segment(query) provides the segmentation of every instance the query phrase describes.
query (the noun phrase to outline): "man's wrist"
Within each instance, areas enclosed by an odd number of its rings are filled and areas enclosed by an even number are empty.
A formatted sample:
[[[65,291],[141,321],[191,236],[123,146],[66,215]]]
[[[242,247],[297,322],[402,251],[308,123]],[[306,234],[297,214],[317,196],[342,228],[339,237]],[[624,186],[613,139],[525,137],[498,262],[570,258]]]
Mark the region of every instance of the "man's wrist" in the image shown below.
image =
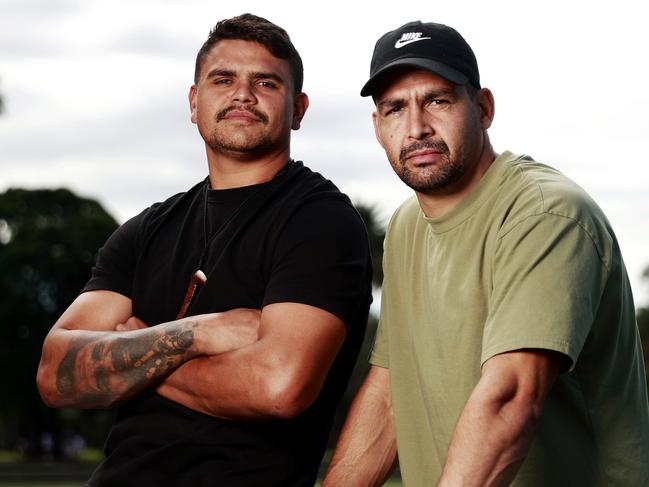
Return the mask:
[[[200,320],[193,316],[188,318],[184,318],[176,321],[165,323],[159,325],[169,337],[176,337],[172,346],[178,352],[184,354],[185,361],[205,354],[205,339],[201,330],[202,328]]]
[[[183,326],[186,331],[190,333],[192,338],[190,346],[187,351],[189,358],[194,358],[205,354],[206,337],[203,328],[201,320],[194,316],[182,320],[184,321]]]

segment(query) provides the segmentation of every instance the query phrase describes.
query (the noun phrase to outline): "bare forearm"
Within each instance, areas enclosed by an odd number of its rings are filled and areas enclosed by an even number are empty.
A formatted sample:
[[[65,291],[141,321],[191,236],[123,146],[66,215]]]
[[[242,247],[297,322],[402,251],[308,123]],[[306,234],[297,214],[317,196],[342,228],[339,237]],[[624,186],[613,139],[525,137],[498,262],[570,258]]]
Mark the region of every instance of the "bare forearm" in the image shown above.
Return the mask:
[[[219,356],[199,357],[184,364],[171,374],[156,389],[160,395],[198,411],[209,415],[232,419],[242,419],[265,416],[261,406],[264,402],[261,377],[263,373],[259,364],[255,364],[248,360],[242,360],[242,351],[232,351]],[[245,361],[246,365],[241,364]]]
[[[439,486],[506,486],[512,482],[530,448],[546,395],[549,393],[566,358],[559,353],[542,350],[521,350],[494,356],[483,365],[481,378],[467,402],[454,431]]]
[[[323,482],[323,487],[333,487],[343,485],[351,487],[380,486],[388,479],[396,464],[397,458],[395,430],[389,391],[385,391],[386,384],[379,383],[373,375],[377,373],[387,373],[387,370],[371,370],[366,381],[352,403],[327,474]]]
[[[511,483],[519,469],[527,453],[532,440],[538,416],[527,401],[515,399],[504,404],[485,402],[475,397],[467,403],[454,432],[439,486],[506,486]]]
[[[289,387],[291,369],[295,364],[285,363],[284,368],[278,363],[282,360],[270,353],[262,340],[243,348],[218,355],[207,357],[199,357],[184,364],[163,381],[156,390],[160,395],[198,411],[214,416],[230,419],[265,419],[287,417],[293,417],[304,409],[317,397],[323,377],[319,378],[316,373],[310,374],[313,378],[302,391]],[[309,374],[309,370],[302,373]]]
[[[44,400],[51,406],[102,407],[107,407],[131,397],[148,386],[156,382],[196,355],[193,347],[195,322],[187,319],[136,331],[120,332],[57,329],[46,340],[38,376],[38,385]]]
[[[280,418],[291,418],[308,408],[317,398],[329,369],[345,339],[346,331],[342,320],[328,312],[311,306],[298,303],[275,303],[266,306],[260,316],[258,334],[258,340],[250,341],[228,352],[195,359],[186,363],[162,382],[157,391],[162,396],[196,410],[218,417],[239,419]],[[241,322],[238,318],[236,328],[240,327]]]

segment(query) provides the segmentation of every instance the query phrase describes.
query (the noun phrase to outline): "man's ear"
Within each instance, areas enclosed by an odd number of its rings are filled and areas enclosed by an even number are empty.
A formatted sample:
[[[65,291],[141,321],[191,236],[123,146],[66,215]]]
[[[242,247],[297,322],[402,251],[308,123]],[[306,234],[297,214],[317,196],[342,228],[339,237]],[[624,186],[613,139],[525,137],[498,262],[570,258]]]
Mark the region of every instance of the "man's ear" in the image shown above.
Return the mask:
[[[188,95],[190,107],[191,118],[191,122],[195,124],[197,123],[197,116],[196,101],[197,89],[195,84],[190,87],[189,95]]]
[[[298,130],[301,125],[301,121],[303,118],[309,105],[309,101],[308,97],[306,93],[300,92],[295,96],[293,104],[293,118],[291,126],[292,130]]]
[[[372,113],[372,120],[374,128],[375,136],[377,140],[383,149],[385,149],[384,143],[383,143],[379,127],[378,115],[376,111],[375,111],[373,112]]]
[[[495,101],[492,92],[487,88],[481,88],[476,95],[476,102],[480,111],[480,118],[481,126],[485,130],[491,127],[495,114]]]

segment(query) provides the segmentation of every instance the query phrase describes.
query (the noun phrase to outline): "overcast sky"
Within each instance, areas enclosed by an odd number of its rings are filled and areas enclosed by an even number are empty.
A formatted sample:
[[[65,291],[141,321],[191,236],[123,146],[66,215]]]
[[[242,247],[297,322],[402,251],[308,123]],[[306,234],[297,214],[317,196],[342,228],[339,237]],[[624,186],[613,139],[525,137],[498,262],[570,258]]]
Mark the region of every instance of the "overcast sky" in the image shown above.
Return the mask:
[[[461,32],[477,54],[483,86],[491,88],[496,98],[496,119],[490,131],[495,149],[526,153],[561,170],[585,188],[602,207],[615,227],[638,303],[648,303],[649,289],[641,283],[642,269],[649,264],[649,70],[646,51],[649,46],[648,16],[641,2],[517,1],[419,1],[365,2],[339,1],[306,2],[167,0],[0,0],[0,91],[5,97],[5,113],[0,119],[0,192],[9,187],[68,187],[82,195],[96,198],[121,222],[152,203],[188,188],[206,175],[204,146],[189,118],[187,97],[196,53],[215,21],[245,12],[259,14],[287,29],[304,60],[305,88],[312,101],[301,130],[293,134],[293,156],[333,180],[355,200],[376,205],[384,219],[411,193],[393,174],[373,135],[370,116],[373,104],[357,94],[368,76],[371,53],[377,37],[411,20],[435,21],[450,24]]]

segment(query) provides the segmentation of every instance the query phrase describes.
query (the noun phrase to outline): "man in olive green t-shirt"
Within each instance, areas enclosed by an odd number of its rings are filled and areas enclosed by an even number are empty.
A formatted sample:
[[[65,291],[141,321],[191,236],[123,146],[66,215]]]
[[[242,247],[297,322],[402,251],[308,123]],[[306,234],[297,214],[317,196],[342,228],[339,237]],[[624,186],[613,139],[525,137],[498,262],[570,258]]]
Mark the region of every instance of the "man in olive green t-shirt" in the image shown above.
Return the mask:
[[[373,117],[376,135],[397,175],[416,192],[393,216],[386,235],[381,317],[368,377],[354,401],[323,486],[380,486],[392,470],[398,457],[405,486],[474,486],[497,485],[538,486],[649,486],[649,413],[643,361],[630,286],[616,237],[604,214],[583,190],[559,172],[528,157],[493,151],[487,133],[495,114],[492,92],[481,87],[476,59],[467,42],[454,29],[440,24],[412,22],[384,35],[376,44],[368,80],[360,95],[373,97],[376,107]]]

